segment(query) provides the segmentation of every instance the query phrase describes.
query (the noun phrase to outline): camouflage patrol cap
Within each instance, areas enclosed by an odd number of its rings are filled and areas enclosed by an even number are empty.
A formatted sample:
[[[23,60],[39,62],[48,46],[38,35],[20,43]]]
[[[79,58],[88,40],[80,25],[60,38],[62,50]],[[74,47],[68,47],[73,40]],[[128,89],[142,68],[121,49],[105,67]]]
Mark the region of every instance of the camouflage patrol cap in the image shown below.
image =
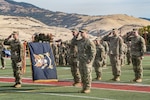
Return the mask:
[[[83,32],[87,33],[89,31],[86,29],[82,29],[78,32],[85,33]]]
[[[15,34],[19,35],[19,32],[17,31],[13,31],[12,35],[16,35]]]

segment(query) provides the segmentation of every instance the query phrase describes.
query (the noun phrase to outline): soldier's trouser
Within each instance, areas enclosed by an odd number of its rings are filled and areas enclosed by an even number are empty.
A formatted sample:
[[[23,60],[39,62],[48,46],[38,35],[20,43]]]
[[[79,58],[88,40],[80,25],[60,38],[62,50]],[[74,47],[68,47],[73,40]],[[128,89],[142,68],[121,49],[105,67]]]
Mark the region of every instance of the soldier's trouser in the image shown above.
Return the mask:
[[[79,70],[81,75],[81,79],[83,86],[83,90],[86,90],[91,88],[92,76],[92,63],[94,62],[90,62],[88,65],[87,62],[81,62],[80,60],[79,65]]]
[[[135,78],[138,78],[136,79],[141,78],[143,77],[143,72],[142,61],[141,57],[133,56],[132,54],[132,58],[133,70],[135,74]]]
[[[121,62],[119,56],[117,55],[110,54],[109,57],[110,57],[110,61],[112,68],[112,73],[114,76],[115,77],[122,75],[121,74],[121,64],[120,66]]]
[[[121,61],[121,66],[124,66],[125,62],[126,54],[122,54]]]
[[[107,54],[105,54],[102,66],[103,68],[105,66],[106,68],[107,62]]]
[[[102,67],[103,61],[97,61],[95,60],[93,64],[93,66],[95,70],[97,78],[102,76]]]
[[[131,54],[129,53],[126,54],[127,60],[127,64],[131,64],[132,60],[131,62]]]
[[[21,84],[22,82],[21,83],[22,75],[22,67],[20,62],[18,63],[17,64],[15,60],[12,60],[12,66],[13,72],[15,79],[15,83],[17,84]]]
[[[78,83],[81,82],[81,76],[80,75],[78,63],[76,61],[72,61],[71,64],[71,72],[74,79],[74,83]]]
[[[59,64],[64,65],[66,64],[65,59],[65,54],[60,54],[59,59]]]
[[[56,55],[55,58],[56,65],[59,65],[59,55]]]
[[[1,63],[2,67],[5,67],[4,58],[5,57],[1,57]]]

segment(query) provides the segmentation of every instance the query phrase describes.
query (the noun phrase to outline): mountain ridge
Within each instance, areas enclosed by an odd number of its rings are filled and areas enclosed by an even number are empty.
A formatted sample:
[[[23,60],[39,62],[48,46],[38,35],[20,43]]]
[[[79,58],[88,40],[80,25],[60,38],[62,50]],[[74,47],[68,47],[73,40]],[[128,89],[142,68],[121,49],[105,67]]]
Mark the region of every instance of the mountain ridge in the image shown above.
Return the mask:
[[[33,18],[49,26],[55,27],[59,27],[67,28],[66,31],[66,33],[70,33],[68,29],[75,28],[80,28],[78,29],[84,28],[88,28],[86,29],[90,30],[90,34],[94,35],[95,37],[98,33],[103,34],[105,34],[109,32],[112,28],[117,28],[121,30],[122,34],[126,34],[126,32],[130,31],[134,28],[140,28],[144,26],[150,25],[150,21],[147,20],[142,18],[137,18],[133,16],[129,16],[125,14],[117,14],[93,16],[79,14],[73,13],[55,12],[38,7],[28,3],[20,2],[16,2],[12,0],[0,0],[0,15],[11,16],[26,17]],[[53,32],[54,35],[58,30],[60,31],[60,29],[57,30],[57,28],[53,28],[52,32]],[[62,32],[58,32],[57,32],[58,34]],[[26,22],[23,23],[26,24]]]

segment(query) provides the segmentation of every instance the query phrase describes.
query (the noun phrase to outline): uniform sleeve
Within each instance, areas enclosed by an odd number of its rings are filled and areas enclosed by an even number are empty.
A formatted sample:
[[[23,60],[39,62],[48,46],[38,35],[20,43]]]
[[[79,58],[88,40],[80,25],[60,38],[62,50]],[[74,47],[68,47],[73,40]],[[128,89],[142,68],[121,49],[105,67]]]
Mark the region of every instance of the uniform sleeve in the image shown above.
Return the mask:
[[[95,44],[91,41],[89,43],[89,59],[87,59],[91,61],[94,60],[96,53],[96,48]]]
[[[107,35],[103,37],[102,40],[105,41],[110,41],[110,37],[111,36]]]
[[[120,36],[119,38],[119,54],[122,55],[123,53],[123,40]]]
[[[102,60],[105,56],[105,51],[106,53],[105,48],[103,45],[100,45],[101,53],[101,55],[100,53]]]
[[[106,53],[110,52],[109,51],[109,47],[107,42],[105,41],[104,40],[105,47],[104,45]]]
[[[146,46],[144,38],[141,37],[141,56],[143,56],[146,51]]]
[[[11,44],[11,40],[7,39],[4,40],[4,45],[10,45]]]

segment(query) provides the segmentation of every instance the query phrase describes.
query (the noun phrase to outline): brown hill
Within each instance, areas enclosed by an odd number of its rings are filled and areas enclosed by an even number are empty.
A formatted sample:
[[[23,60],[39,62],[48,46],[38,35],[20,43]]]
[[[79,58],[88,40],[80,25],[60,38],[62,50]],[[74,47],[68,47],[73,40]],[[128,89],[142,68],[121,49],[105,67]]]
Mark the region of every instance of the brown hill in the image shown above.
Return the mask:
[[[42,9],[31,4],[26,3],[22,2],[16,2],[12,0],[0,0],[0,14],[3,15],[10,15],[8,16],[4,16],[8,18],[2,18],[2,19],[5,23],[6,24],[0,23],[2,28],[1,30],[1,34],[4,33],[9,33],[13,30],[19,30],[22,34],[22,38],[26,38],[24,36],[32,35],[36,32],[52,33],[52,34],[56,35],[55,39],[63,38],[63,40],[71,39],[70,38],[71,34],[68,33],[71,33],[68,29],[72,28],[76,27],[79,28],[85,28],[89,29],[91,34],[95,36],[98,34],[96,33],[104,34],[108,33],[112,28],[117,28],[121,29],[122,34],[124,34],[129,31],[130,31],[134,28],[137,28],[145,26],[150,25],[150,21],[138,18],[131,16],[120,14],[112,15],[96,16],[92,16],[75,14],[71,14],[60,12],[55,12],[43,9]],[[11,16],[22,16],[20,17],[9,17]],[[57,26],[55,27],[49,27],[51,26]],[[65,27],[65,28],[59,28],[61,27]],[[6,34],[3,35],[6,37]],[[8,20],[5,19],[9,18],[8,19]],[[10,30],[9,31],[9,32],[6,31]]]
[[[28,16],[36,19],[46,24],[46,25],[53,26],[65,27],[69,28],[73,27],[77,27],[81,28],[86,26],[87,27],[91,30],[92,29],[102,29],[107,30],[112,28],[113,27],[121,27],[125,25],[133,24],[144,25],[143,22],[143,20],[145,24],[146,22],[147,21],[139,18],[136,18],[131,16],[118,14],[119,15],[114,15],[96,16],[92,16],[77,14],[71,14],[60,12],[55,12],[43,9],[40,8],[28,3],[20,2],[16,2],[12,0],[0,0],[0,14],[4,15],[19,16],[25,17]],[[105,27],[106,26],[108,27]]]
[[[100,32],[98,33],[104,34],[111,30],[112,28],[116,28],[121,29],[122,34],[124,34],[129,31],[130,31],[134,28],[139,28],[145,26],[150,25],[150,21],[138,18],[131,16],[120,14],[114,14],[116,15],[111,15],[99,16],[95,16],[85,17],[85,16],[80,19],[85,21],[83,22],[85,23],[81,23],[81,24],[77,26],[79,27],[83,26],[89,29],[90,30],[94,30],[90,32],[94,35],[95,35],[97,34],[93,34],[98,32]]]
[[[50,33],[54,35],[56,40],[57,39],[64,38],[62,39],[66,40],[68,39],[66,38],[71,36],[71,34],[66,34],[70,32],[70,30],[64,28],[56,27],[51,27],[44,24],[39,21],[32,18],[26,17],[20,17],[10,16],[6,16],[0,15],[0,33],[1,39],[8,37],[12,32],[13,31],[19,31],[20,37],[23,41],[24,40],[30,41],[33,34],[36,33],[43,33],[48,34]]]

